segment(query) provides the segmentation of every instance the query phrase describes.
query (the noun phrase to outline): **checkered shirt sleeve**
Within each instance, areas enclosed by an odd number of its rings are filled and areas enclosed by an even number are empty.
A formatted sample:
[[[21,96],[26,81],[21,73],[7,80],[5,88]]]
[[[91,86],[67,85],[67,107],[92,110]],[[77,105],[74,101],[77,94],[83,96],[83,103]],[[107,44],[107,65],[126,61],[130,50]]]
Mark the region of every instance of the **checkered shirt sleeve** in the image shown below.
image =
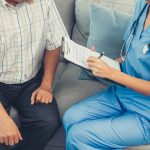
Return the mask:
[[[53,50],[61,46],[62,37],[64,36],[68,36],[66,29],[59,14],[55,4],[53,0],[48,0],[48,27],[47,31],[48,29],[46,40],[46,49],[49,50]]]

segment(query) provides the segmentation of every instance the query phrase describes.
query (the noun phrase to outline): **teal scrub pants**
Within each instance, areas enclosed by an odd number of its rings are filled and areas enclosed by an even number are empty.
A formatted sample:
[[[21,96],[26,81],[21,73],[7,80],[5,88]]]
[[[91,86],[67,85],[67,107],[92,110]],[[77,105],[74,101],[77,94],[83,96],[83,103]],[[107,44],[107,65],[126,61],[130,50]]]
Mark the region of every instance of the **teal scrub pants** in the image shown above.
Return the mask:
[[[138,114],[133,112],[130,112],[124,109],[123,105],[118,99],[116,94],[115,96],[115,87],[111,87],[103,92],[90,97],[75,105],[66,112],[64,116],[63,121],[66,132],[67,137],[66,142],[66,149],[69,150],[109,150],[113,149],[120,150],[130,146],[147,144],[150,143],[150,122]]]

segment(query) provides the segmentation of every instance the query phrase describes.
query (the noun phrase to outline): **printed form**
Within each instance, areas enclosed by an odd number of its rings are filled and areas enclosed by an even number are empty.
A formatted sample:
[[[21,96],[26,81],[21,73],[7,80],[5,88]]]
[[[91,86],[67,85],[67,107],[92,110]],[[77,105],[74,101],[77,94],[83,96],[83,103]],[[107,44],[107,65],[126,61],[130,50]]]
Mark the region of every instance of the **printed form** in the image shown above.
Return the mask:
[[[77,65],[89,70],[89,67],[87,63],[87,59],[91,56],[98,58],[106,63],[110,66],[118,70],[120,70],[120,64],[118,62],[103,55],[100,59],[99,57],[102,55],[98,53],[89,49],[74,42],[68,38],[66,37],[64,37],[62,43],[62,50],[64,53],[64,58],[69,61]]]

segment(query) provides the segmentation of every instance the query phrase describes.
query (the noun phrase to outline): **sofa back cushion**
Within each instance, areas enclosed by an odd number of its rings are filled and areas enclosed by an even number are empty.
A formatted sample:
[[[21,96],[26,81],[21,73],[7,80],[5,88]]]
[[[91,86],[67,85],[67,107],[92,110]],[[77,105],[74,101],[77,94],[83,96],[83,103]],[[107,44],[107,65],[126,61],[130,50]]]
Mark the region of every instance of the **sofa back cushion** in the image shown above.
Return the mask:
[[[121,12],[126,13],[131,15],[134,9],[135,3],[136,0],[76,0],[75,7],[75,9],[76,23],[74,28],[73,31],[72,39],[76,42],[84,46],[86,46],[88,37],[89,36],[90,20],[89,13],[91,4],[98,4],[98,5],[113,9]]]
[[[60,14],[67,30],[69,35],[71,36],[72,32],[75,22],[75,17],[74,17],[75,15],[74,14],[75,0],[54,0]]]

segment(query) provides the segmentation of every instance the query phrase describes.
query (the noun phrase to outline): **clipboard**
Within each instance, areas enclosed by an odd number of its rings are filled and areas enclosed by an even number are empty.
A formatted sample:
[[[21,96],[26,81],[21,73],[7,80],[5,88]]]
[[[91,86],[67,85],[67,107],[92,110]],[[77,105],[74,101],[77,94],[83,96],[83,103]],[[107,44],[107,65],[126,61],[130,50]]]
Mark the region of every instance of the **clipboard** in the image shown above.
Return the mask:
[[[88,67],[87,59],[91,56],[98,58],[103,61],[111,67],[121,71],[120,63],[110,58],[95,51],[93,51],[87,48],[76,43],[67,37],[63,37],[62,40],[61,52],[63,55],[64,59],[72,63],[85,69],[90,70],[89,65]]]

